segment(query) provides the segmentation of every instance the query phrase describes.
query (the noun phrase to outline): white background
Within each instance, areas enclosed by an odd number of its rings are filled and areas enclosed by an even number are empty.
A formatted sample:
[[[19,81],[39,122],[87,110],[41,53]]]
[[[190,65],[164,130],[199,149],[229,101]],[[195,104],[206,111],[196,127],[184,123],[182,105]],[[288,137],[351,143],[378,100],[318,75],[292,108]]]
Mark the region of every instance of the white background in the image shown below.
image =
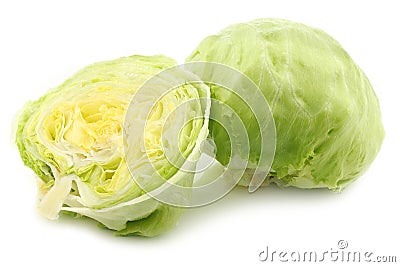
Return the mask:
[[[0,207],[1,241],[0,266],[14,266],[22,264],[38,266],[153,266],[157,265],[186,266],[234,266],[271,265],[258,260],[258,255],[267,245],[274,250],[335,250],[339,239],[347,240],[351,250],[372,251],[377,255],[396,255],[399,262],[400,235],[399,224],[400,182],[399,167],[400,133],[399,72],[400,22],[398,1],[216,1],[142,1],[50,1],[36,0],[32,1],[2,1],[0,5],[0,89],[1,112],[0,121],[1,161]],[[46,221],[36,213],[36,186],[32,171],[24,167],[11,140],[11,127],[14,114],[26,101],[38,98],[49,88],[55,87],[77,70],[90,63],[136,54],[166,54],[181,63],[204,36],[216,33],[229,24],[251,20],[262,17],[278,17],[294,20],[323,29],[338,40],[367,74],[380,100],[386,133],[386,137],[378,157],[365,175],[340,194],[319,190],[280,189],[276,187],[264,188],[251,195],[244,190],[237,190],[213,205],[188,211],[181,219],[178,226],[166,234],[152,239],[136,237],[114,237],[111,231],[99,229],[91,220],[77,220],[64,216],[59,221]]]

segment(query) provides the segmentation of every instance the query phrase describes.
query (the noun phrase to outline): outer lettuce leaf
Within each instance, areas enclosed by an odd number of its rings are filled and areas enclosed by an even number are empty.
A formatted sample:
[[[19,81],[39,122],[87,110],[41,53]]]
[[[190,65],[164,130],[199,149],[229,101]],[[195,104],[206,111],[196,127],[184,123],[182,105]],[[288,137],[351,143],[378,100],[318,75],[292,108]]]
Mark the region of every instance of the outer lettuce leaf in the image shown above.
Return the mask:
[[[304,188],[325,187],[339,191],[360,176],[368,167],[377,155],[384,137],[384,132],[378,100],[366,76],[336,40],[320,30],[297,23],[278,19],[261,19],[250,22],[232,25],[223,30],[219,34],[206,37],[187,59],[187,62],[203,61],[224,64],[237,69],[246,75],[257,84],[270,104],[276,125],[276,152],[269,179],[283,186],[295,186]],[[212,97],[229,105],[238,112],[246,126],[251,143],[250,160],[257,164],[258,131],[255,127],[255,117],[245,110],[243,103],[231,93],[218,86],[211,86]],[[210,121],[210,132],[217,146],[217,157],[224,165],[229,157],[226,135],[219,126]]]

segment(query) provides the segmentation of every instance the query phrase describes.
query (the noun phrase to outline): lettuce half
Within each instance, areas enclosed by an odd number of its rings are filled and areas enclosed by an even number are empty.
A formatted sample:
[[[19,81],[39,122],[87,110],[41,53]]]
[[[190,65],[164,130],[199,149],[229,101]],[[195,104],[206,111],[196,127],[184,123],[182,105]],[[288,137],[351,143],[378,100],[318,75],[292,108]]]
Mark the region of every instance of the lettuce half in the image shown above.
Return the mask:
[[[140,158],[148,158],[157,175],[167,182],[184,186],[191,186],[194,174],[187,171],[181,171],[180,167],[188,160],[192,161],[199,157],[199,143],[208,136],[208,119],[205,115],[210,107],[200,99],[209,98],[209,88],[202,83],[186,84],[171,89],[162,96],[155,94],[150,85],[146,86],[147,93],[135,98],[136,103],[130,103],[133,98],[152,77],[176,65],[175,61],[167,57],[160,56],[133,56],[93,64],[83,69],[36,101],[27,103],[19,119],[16,141],[22,160],[39,176],[39,212],[49,219],[56,219],[61,211],[95,219],[104,226],[115,231],[117,235],[134,235],[152,236],[162,233],[174,226],[184,209],[159,202],[148,194],[151,190],[155,190],[161,186],[160,179],[149,177],[132,177],[130,166],[140,163]],[[129,133],[129,123],[142,118],[125,118],[128,108],[150,100],[155,103],[152,109],[146,114],[142,114],[147,124],[137,137],[145,141],[145,149],[130,143],[128,153],[137,155],[127,159],[124,132]],[[174,110],[187,101],[191,102],[181,108],[186,122],[183,128],[171,119]],[[165,149],[172,155],[179,154],[184,158],[172,166],[167,159]],[[183,82],[186,76],[191,79],[194,75],[175,68],[175,72]],[[152,186],[148,188],[144,188],[136,182],[140,178]],[[165,75],[160,77],[167,85],[174,76]],[[189,116],[196,116],[200,119],[190,120]],[[178,142],[179,146],[172,142]]]

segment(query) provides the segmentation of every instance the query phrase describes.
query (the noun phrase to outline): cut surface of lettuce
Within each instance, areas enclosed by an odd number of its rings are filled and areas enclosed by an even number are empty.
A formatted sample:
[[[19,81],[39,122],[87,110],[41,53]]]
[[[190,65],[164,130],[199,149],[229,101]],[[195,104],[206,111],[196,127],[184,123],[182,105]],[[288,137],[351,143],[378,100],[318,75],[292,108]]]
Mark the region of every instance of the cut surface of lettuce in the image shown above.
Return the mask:
[[[176,65],[175,61],[167,57],[159,56],[133,56],[93,64],[81,70],[58,87],[51,90],[38,100],[26,104],[19,118],[16,141],[22,159],[39,177],[39,202],[38,207],[41,214],[50,219],[56,219],[61,211],[93,218],[109,229],[115,230],[117,235],[133,235],[154,236],[166,231],[175,225],[184,209],[164,204],[149,196],[131,175],[124,148],[123,132],[126,113],[132,99],[144,83],[152,77]],[[180,165],[171,166],[166,159],[165,148],[171,155],[182,154],[184,159],[178,163],[183,165],[188,158],[194,161],[199,155],[197,144],[206,138],[208,133],[208,119],[204,116],[209,108],[199,99],[209,97],[209,88],[201,83],[180,85],[170,90],[163,96],[153,95],[150,86],[148,95],[156,104],[151,112],[145,115],[147,126],[140,137],[145,139],[146,148],[135,152],[149,158],[159,176],[172,183],[191,187],[194,174],[180,171]],[[184,105],[183,112],[201,118],[186,124],[183,130],[178,128],[171,119],[171,112],[183,103],[190,100],[190,105]],[[186,73],[182,70],[181,77],[194,74]],[[161,185],[153,183],[151,191]],[[171,146],[163,147],[163,143],[171,142]],[[172,143],[177,139],[179,146]],[[149,177],[147,183],[152,184]],[[135,143],[130,145],[135,149]]]

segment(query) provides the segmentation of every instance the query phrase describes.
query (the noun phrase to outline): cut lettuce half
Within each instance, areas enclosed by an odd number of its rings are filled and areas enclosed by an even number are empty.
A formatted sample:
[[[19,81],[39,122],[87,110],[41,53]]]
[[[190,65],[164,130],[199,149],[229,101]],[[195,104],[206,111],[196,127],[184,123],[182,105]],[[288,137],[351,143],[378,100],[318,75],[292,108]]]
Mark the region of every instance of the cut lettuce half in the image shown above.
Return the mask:
[[[159,202],[147,192],[159,189],[168,190],[168,184],[178,184],[182,186],[191,186],[194,174],[189,171],[180,169],[188,160],[195,161],[199,156],[199,143],[208,136],[208,119],[206,115],[210,107],[209,103],[202,100],[210,97],[209,88],[201,83],[185,84],[171,89],[162,96],[155,94],[150,86],[146,86],[147,93],[135,98],[136,103],[131,103],[132,99],[145,83],[154,76],[176,65],[175,61],[166,56],[133,56],[93,64],[83,69],[36,101],[30,102],[26,104],[19,118],[16,140],[22,160],[39,176],[39,212],[49,219],[57,219],[61,211],[93,218],[109,229],[115,230],[117,235],[134,235],[153,236],[166,231],[175,225],[184,209]],[[129,106],[150,100],[155,103],[150,112],[142,115],[147,124],[142,133],[138,133],[138,138],[144,139],[145,149],[130,143],[130,153],[137,153],[127,160],[123,131],[127,129],[125,124],[135,120],[125,117]],[[164,178],[164,187],[159,183],[160,179],[153,181],[151,177],[141,177],[150,187],[139,186],[132,174],[130,166],[138,163],[140,158],[147,158],[159,177]],[[182,107],[182,113],[187,121],[182,129],[172,118],[173,111],[187,101],[191,103]],[[176,161],[172,167],[167,158],[166,151],[171,155],[182,155],[183,160]],[[174,71],[179,75],[181,80],[194,75],[178,69]],[[164,75],[163,79],[166,84],[175,77]],[[196,116],[197,120],[188,120],[187,116]]]

